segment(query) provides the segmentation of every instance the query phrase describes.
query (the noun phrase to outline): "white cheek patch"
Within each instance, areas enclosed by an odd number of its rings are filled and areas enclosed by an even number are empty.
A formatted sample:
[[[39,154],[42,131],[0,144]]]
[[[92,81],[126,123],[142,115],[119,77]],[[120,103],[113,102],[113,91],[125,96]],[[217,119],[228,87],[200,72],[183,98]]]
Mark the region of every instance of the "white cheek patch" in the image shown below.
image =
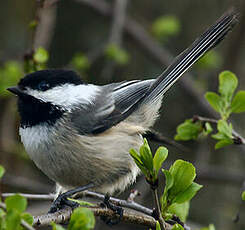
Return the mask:
[[[55,105],[59,106],[64,107],[69,110],[74,108],[74,106],[79,105],[84,105],[93,103],[93,99],[94,99],[99,90],[98,86],[93,85],[89,84],[85,85],[81,85],[63,84],[65,85],[55,87],[50,89],[46,91],[41,91],[35,90],[28,88],[27,91],[28,94],[45,102],[49,102]]]

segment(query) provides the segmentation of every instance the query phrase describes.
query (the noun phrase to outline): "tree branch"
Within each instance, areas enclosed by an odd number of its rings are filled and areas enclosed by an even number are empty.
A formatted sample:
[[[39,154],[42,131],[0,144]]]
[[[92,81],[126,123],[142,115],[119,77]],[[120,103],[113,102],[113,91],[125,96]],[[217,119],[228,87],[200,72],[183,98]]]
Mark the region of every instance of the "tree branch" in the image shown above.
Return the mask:
[[[110,202],[118,206],[129,208],[136,211],[141,212],[147,215],[152,216],[153,211],[152,210],[137,203],[133,201],[131,201],[121,200],[116,198],[110,197]],[[54,194],[34,194],[18,193],[22,196],[26,198],[31,200],[52,201],[54,200],[55,196]],[[95,199],[102,201],[105,199],[103,194],[98,193],[90,191],[84,191],[82,195],[80,196],[83,196]],[[4,198],[14,195],[16,193],[3,193],[2,196]],[[79,196],[75,197],[78,198]]]
[[[109,44],[114,44],[118,46],[119,47],[121,46],[122,42],[123,33],[125,20],[126,15],[126,11],[128,0],[115,0],[115,5],[113,11],[113,17],[110,35],[109,38]],[[104,79],[110,80],[116,66],[116,63],[111,61],[108,61],[105,66],[102,72],[102,75]]]
[[[232,130],[232,134],[234,138],[234,144],[245,144],[245,139],[238,133],[234,130]],[[211,118],[204,117],[197,115],[196,114],[193,118],[193,120],[197,120],[203,122],[208,122],[217,124],[218,122],[218,120]]]
[[[69,207],[67,207],[55,213],[51,214],[47,214],[35,217],[34,218],[34,226],[46,226],[50,225],[51,221],[59,224],[65,223],[69,220],[72,213],[72,209]],[[127,210],[124,210],[124,212],[122,220],[123,222],[136,224],[150,227],[154,228],[156,224],[156,220],[154,218],[140,213]],[[111,218],[112,218],[116,217],[116,213],[111,210],[106,208],[94,207],[89,207],[93,212],[95,216],[105,216]],[[168,225],[168,229],[172,229],[170,225]]]

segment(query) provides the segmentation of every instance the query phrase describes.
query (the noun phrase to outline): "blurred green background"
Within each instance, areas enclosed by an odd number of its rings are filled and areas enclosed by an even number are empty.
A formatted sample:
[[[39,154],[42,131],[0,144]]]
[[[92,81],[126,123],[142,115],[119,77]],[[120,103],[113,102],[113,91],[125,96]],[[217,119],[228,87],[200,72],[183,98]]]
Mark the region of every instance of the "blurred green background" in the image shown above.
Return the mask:
[[[215,116],[203,99],[206,90],[215,91],[218,83],[218,73],[224,70],[232,70],[239,79],[239,88],[245,90],[245,2],[241,0],[174,0],[170,1],[156,0],[136,0],[132,1],[120,0],[95,1],[83,0],[69,0],[52,1],[37,15],[37,3],[33,0],[9,0],[0,2],[0,159],[0,163],[5,167],[7,172],[0,186],[2,192],[14,192],[47,193],[54,191],[54,183],[38,170],[26,154],[20,140],[18,133],[19,117],[16,110],[16,98],[8,94],[5,89],[9,86],[16,84],[23,75],[27,64],[23,59],[32,49],[45,48],[34,55],[39,64],[38,68],[71,68],[79,72],[84,80],[91,83],[100,84],[125,80],[155,78],[162,72],[172,58],[181,52],[210,25],[216,21],[225,11],[233,6],[240,12],[239,24],[229,36],[213,51],[206,56],[192,68],[190,76],[184,76],[183,80],[177,82],[165,96],[161,112],[161,116],[154,128],[165,136],[173,139],[177,125],[195,114],[206,116]],[[191,202],[190,213],[188,220],[195,229],[213,223],[217,229],[229,230],[236,229],[245,229],[245,205],[241,203],[241,188],[244,180],[245,150],[237,145],[214,151],[214,141],[209,138],[194,142],[182,143],[192,151],[185,153],[170,146],[169,162],[179,158],[190,161],[197,167],[197,179],[204,187]],[[131,188],[137,188],[142,194],[136,201],[151,207],[152,198],[143,178],[138,177],[138,182],[129,188],[121,197],[126,198]],[[245,136],[245,118],[242,114],[232,116],[233,126],[241,135]],[[45,213],[50,204],[41,202],[30,202],[29,211],[34,214]],[[96,229],[111,229],[98,220],[96,225]],[[132,225],[120,224],[114,228],[121,229],[132,229]],[[235,224],[233,220],[240,209],[240,221]],[[38,24],[36,32],[33,37],[33,25],[37,20]],[[135,225],[133,229],[145,229]],[[158,147],[156,143],[151,143],[153,148]]]

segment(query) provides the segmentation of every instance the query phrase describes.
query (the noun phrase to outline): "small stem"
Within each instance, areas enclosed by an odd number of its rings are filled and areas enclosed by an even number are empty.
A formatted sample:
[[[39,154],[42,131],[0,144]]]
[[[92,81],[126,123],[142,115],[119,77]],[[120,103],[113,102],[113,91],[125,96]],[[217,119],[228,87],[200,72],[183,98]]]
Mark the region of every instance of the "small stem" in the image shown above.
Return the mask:
[[[165,230],[166,229],[166,225],[164,220],[162,216],[160,205],[158,195],[157,189],[152,189],[153,199],[154,201],[154,205],[156,208],[158,216],[159,219],[158,219],[162,230]]]
[[[217,124],[218,122],[218,120],[211,118],[203,117],[198,115],[194,115],[196,116],[193,116],[193,120],[195,121],[208,122]],[[237,141],[234,143],[239,144],[245,144],[245,138],[244,138],[238,133],[234,130],[232,130],[232,134],[235,140],[233,141]]]

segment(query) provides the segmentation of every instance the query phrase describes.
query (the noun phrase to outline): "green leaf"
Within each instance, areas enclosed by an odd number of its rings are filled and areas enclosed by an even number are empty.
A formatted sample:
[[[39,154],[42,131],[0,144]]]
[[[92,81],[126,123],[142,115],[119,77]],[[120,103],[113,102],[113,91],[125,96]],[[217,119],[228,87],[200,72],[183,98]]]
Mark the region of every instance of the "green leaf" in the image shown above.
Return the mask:
[[[161,230],[160,224],[157,220],[156,225],[156,230]]]
[[[224,120],[219,120],[218,123],[217,128],[219,132],[224,134],[226,137],[231,139],[233,138],[232,131],[233,130],[231,122],[230,124],[226,123],[228,122]]]
[[[238,92],[233,99],[231,103],[231,111],[234,113],[238,113],[245,112],[245,91],[238,91]]]
[[[0,180],[2,178],[5,172],[5,171],[4,167],[0,165]]]
[[[178,194],[176,196],[173,200],[173,203],[180,203],[178,204],[183,203],[189,201],[194,197],[198,190],[200,190],[203,186],[198,184],[194,182],[185,190],[186,191],[181,192]]]
[[[106,47],[105,52],[106,56],[110,59],[121,65],[124,65],[128,63],[129,61],[129,55],[127,51],[121,48],[115,44],[110,44]]]
[[[225,134],[221,133],[218,132],[218,133],[212,135],[212,139],[213,138],[217,140],[222,140],[227,138]]]
[[[152,153],[148,144],[147,140],[144,137],[144,144],[140,147],[140,151],[141,161],[142,161],[144,166],[151,172],[153,172],[153,160]]]
[[[218,141],[215,146],[215,148],[216,150],[226,146],[230,145],[234,143],[234,141],[230,139],[225,139]]]
[[[22,219],[28,223],[30,225],[32,225],[34,220],[32,215],[28,213],[22,213],[21,215],[21,219]]]
[[[210,134],[213,130],[209,122],[205,122],[205,127],[204,131],[203,131],[205,135],[206,135]]]
[[[134,149],[130,149],[129,153],[130,153],[131,156],[134,160],[138,162],[143,166],[143,162],[141,160],[140,156],[136,150]]]
[[[14,209],[12,209],[8,211],[6,217],[6,230],[19,230],[21,229],[20,222],[21,224],[21,219],[18,211]]]
[[[162,210],[166,210],[165,209],[168,205],[168,193],[169,189],[173,186],[174,182],[174,179],[170,172],[168,170],[162,169],[163,174],[164,172],[165,178],[165,185],[163,195],[162,195],[160,200],[161,204]],[[164,214],[165,216],[165,213]]]
[[[163,163],[166,159],[168,155],[168,149],[164,147],[159,147],[157,150],[153,159],[153,165],[156,173],[156,177],[157,177],[159,171]],[[154,178],[156,179],[158,178]]]
[[[173,138],[176,140],[180,140],[185,141],[195,139],[199,138],[198,137],[198,136],[202,130],[202,127],[200,122],[197,122],[193,123],[192,119],[189,119],[184,122],[185,123],[180,124],[177,128],[177,135]]]
[[[242,194],[242,200],[245,201],[245,191],[243,191]]]
[[[53,223],[51,223],[52,229],[53,230],[65,230],[65,228],[64,228],[60,225]]]
[[[16,210],[21,213],[25,211],[27,206],[27,202],[26,198],[25,198],[18,194],[16,194],[12,196],[6,198],[5,201],[7,211],[14,210]]]
[[[174,178],[168,170],[162,169],[163,172],[165,176],[165,184],[164,193],[167,193],[169,189],[173,186],[174,182]]]
[[[90,209],[86,208],[78,207],[80,208],[76,208],[72,214],[70,220],[68,227],[68,230],[89,230],[94,228],[95,224],[95,220],[93,212]]]
[[[188,216],[189,212],[189,206],[190,206],[189,202],[187,202],[179,204],[175,203],[170,206],[167,211],[179,217],[182,222],[185,222]]]
[[[131,156],[134,160],[136,164],[140,169],[142,172],[146,177],[148,176],[148,172],[146,168],[144,166],[142,161],[141,160],[140,156],[137,152],[136,150],[132,149],[131,148],[129,152]]]
[[[175,223],[171,229],[172,230],[184,230],[184,229],[180,224],[176,223],[176,225]]]
[[[170,190],[169,191],[170,194],[172,198],[174,197],[181,192],[185,191],[192,183],[194,180],[196,176],[195,168],[191,163],[181,160],[176,160],[169,170],[174,179],[174,184]]]
[[[163,16],[155,20],[153,24],[152,25],[152,30],[153,34],[157,39],[165,41],[164,40],[167,38],[178,34],[180,30],[180,24],[179,20],[175,16],[169,15],[167,16]]]
[[[48,53],[44,48],[40,47],[39,47],[34,54],[34,57],[33,57],[36,62],[42,64],[46,63],[47,62],[49,58],[49,54]]]
[[[212,224],[211,224],[207,227],[201,228],[201,230],[215,230],[215,226]]]
[[[213,92],[207,92],[205,95],[206,100],[207,100],[213,109],[221,114],[223,114],[224,104],[224,102],[221,97],[217,94]]]
[[[89,69],[90,65],[90,61],[88,59],[85,55],[81,53],[77,53],[77,55],[76,53],[74,57],[73,57],[71,62],[72,66],[78,70],[85,70]]]
[[[233,144],[234,140],[233,142],[232,127],[232,123],[228,124],[227,121],[223,120],[219,120],[217,125],[218,133],[217,133],[213,135],[212,134],[212,138],[219,140],[220,141],[216,143],[215,148],[216,149],[218,149],[224,147],[228,145]]]
[[[232,96],[234,92],[237,87],[238,83],[237,77],[232,72],[228,71],[224,71],[219,74],[219,93],[220,93],[222,97],[224,97],[227,102],[231,102]]]

